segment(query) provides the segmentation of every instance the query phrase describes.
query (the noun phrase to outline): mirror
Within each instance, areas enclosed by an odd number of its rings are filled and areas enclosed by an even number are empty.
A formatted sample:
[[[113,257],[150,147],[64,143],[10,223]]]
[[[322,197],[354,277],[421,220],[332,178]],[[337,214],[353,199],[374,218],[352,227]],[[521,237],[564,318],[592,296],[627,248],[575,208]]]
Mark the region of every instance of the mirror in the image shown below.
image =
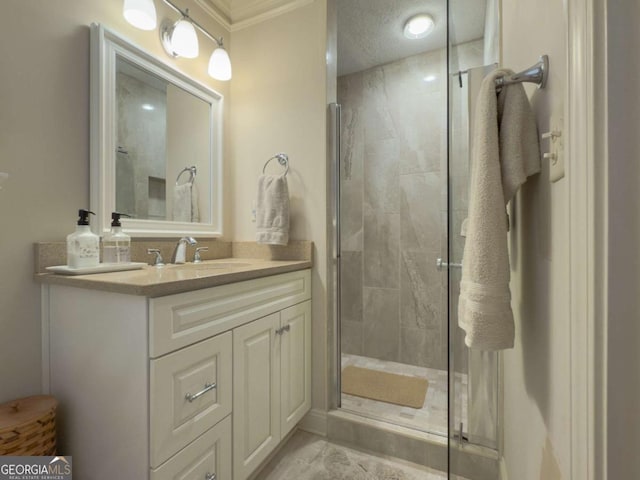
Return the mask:
[[[110,229],[111,211],[117,211],[132,216],[122,221],[124,231],[138,237],[170,237],[186,235],[214,237],[221,236],[222,188],[222,95],[179,72],[100,25],[93,24],[91,28],[91,208],[97,215],[98,234],[102,235]]]

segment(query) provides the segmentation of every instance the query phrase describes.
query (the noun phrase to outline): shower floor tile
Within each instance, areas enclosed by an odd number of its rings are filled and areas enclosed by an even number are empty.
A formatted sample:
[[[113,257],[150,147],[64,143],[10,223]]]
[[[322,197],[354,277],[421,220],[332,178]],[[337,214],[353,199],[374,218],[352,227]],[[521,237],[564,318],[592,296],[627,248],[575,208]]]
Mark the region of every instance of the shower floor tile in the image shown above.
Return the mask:
[[[354,366],[398,374],[415,376],[427,379],[429,383],[423,407],[419,409],[412,408],[345,394],[341,394],[341,408],[360,415],[425,432],[434,433],[446,436],[448,428],[448,377],[446,371],[404,364],[348,354],[342,354],[342,368],[349,366]],[[456,373],[456,392],[455,399],[456,425],[461,421],[467,425],[467,374]]]
[[[446,473],[393,458],[378,456],[329,442],[325,438],[298,430],[285,445],[257,476],[254,480],[413,480],[443,480],[447,478]]]

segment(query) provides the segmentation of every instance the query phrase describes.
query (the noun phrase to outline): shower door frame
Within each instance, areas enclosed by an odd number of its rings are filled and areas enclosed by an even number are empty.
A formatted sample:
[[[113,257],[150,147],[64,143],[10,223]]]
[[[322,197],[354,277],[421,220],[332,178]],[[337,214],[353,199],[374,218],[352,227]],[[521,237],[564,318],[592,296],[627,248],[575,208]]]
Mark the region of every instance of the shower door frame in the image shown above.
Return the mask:
[[[328,104],[328,127],[330,133],[328,143],[330,153],[328,161],[330,176],[328,186],[330,205],[329,223],[332,233],[329,237],[328,248],[331,253],[330,278],[332,278],[332,288],[329,288],[332,314],[331,324],[333,332],[332,339],[333,349],[330,353],[330,389],[334,390],[329,394],[329,409],[341,409],[341,322],[340,318],[341,304],[341,274],[340,211],[341,205],[340,170],[341,106],[338,102]]]

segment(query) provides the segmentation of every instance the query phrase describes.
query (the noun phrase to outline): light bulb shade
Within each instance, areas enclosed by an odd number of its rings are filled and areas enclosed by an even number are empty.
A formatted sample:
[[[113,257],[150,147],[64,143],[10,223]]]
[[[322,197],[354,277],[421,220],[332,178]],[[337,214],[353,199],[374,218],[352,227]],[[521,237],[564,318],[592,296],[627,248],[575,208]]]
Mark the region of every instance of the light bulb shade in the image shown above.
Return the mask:
[[[156,10],[154,5],[153,0],[124,0],[123,15],[130,24],[142,30],[152,30],[156,28],[157,20]]]
[[[195,58],[198,56],[199,50],[198,40],[195,28],[191,22],[183,18],[175,24],[171,33],[170,34],[170,42],[173,53],[180,57],[191,58]]]
[[[210,58],[208,69],[209,75],[215,79],[222,81],[227,81],[231,79],[232,75],[232,69],[230,59],[228,53],[224,48],[219,47],[215,49]]]

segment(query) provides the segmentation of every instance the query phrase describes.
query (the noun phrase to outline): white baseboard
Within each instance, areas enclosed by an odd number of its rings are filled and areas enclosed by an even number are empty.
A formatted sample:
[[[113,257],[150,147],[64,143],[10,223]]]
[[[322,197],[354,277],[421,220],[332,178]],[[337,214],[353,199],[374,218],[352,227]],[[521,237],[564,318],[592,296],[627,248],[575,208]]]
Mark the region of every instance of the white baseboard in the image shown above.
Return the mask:
[[[312,409],[301,421],[298,426],[302,430],[319,435],[323,436],[327,436],[327,412],[320,410],[316,409]]]
[[[506,462],[503,456],[501,456],[499,462],[499,466],[500,480],[508,480],[508,475],[507,471]]]

